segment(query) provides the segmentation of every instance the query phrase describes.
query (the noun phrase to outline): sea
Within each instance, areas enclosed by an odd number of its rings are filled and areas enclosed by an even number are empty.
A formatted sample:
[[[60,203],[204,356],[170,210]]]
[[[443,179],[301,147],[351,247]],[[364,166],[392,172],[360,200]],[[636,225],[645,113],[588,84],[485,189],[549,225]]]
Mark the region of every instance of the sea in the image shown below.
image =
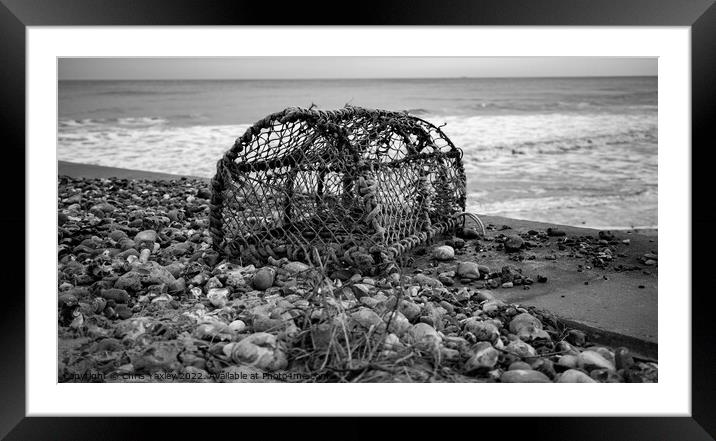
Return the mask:
[[[603,229],[658,228],[657,215],[657,88],[657,77],[581,77],[571,78],[342,79],[330,80],[229,80],[59,81],[58,106],[57,159],[66,161],[204,177],[213,176],[217,160],[251,124],[269,114],[291,106],[333,109],[347,105],[405,111],[436,124],[462,151],[467,178],[468,212]]]

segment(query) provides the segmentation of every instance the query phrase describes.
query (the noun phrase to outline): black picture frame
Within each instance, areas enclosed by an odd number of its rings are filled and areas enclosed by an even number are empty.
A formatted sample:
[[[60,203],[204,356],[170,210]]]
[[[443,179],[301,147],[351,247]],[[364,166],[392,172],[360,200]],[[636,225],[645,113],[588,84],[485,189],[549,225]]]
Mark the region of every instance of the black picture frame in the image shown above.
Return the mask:
[[[709,194],[710,177],[705,173],[708,161],[716,103],[716,7],[711,0],[654,1],[650,0],[551,0],[489,1],[461,0],[449,2],[412,1],[366,1],[339,7],[336,2],[295,2],[281,6],[269,2],[164,0],[124,1],[93,0],[0,0],[0,45],[3,63],[0,72],[0,101],[4,160],[11,165],[3,175],[4,208],[0,212],[0,221],[7,250],[0,273],[5,289],[0,301],[0,433],[8,439],[145,439],[160,426],[163,439],[180,432],[184,437],[209,436],[221,424],[234,436],[249,432],[247,419],[181,418],[25,418],[25,322],[24,283],[18,280],[20,262],[25,262],[24,237],[16,232],[33,233],[25,228],[25,194],[19,183],[24,183],[25,139],[25,42],[27,26],[264,25],[426,25],[617,26],[689,26],[692,32],[692,234],[692,257],[692,273],[700,276],[697,281],[707,280],[711,265],[706,251],[716,216]],[[712,318],[713,294],[685,279],[680,296],[692,293],[692,417],[666,418],[585,417],[513,418],[462,419],[427,423],[423,420],[388,422],[384,426],[398,428],[403,438],[427,433],[431,427],[453,437],[457,426],[478,436],[487,424],[502,429],[502,437],[593,440],[655,440],[659,439],[704,440],[716,438],[716,369],[716,323]],[[291,419],[284,424],[262,419],[252,419],[270,438],[299,434],[357,439],[375,436],[381,428],[362,419],[329,418],[319,424],[306,419]]]

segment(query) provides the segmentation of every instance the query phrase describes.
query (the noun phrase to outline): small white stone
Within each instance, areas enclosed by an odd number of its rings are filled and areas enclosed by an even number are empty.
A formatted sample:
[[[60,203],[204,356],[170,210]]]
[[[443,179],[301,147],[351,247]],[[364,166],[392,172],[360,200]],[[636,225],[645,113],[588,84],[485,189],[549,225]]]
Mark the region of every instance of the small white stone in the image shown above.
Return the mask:
[[[236,333],[242,332],[242,331],[246,329],[246,324],[241,320],[234,320],[228,325],[230,330]]]
[[[451,246],[445,245],[437,247],[433,250],[433,256],[438,260],[445,261],[454,259],[455,253],[454,249]]]
[[[227,297],[230,291],[226,288],[214,288],[209,290],[207,297],[212,305],[218,308],[222,308],[226,306],[227,302]]]
[[[141,254],[140,252],[139,262],[143,263],[147,263],[149,259],[151,252],[149,249],[145,248],[146,249],[142,249]]]

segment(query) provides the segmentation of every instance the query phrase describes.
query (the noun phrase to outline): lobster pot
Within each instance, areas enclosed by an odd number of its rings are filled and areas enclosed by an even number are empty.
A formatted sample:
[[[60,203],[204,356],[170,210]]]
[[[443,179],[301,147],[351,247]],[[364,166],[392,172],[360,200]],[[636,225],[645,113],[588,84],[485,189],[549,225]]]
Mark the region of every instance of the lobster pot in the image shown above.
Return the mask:
[[[270,257],[304,261],[312,264],[348,267],[375,268],[391,263],[402,253],[455,226],[455,214],[465,210],[465,175],[461,160],[462,152],[434,125],[405,113],[347,107],[332,111],[292,108],[267,116],[248,129],[217,163],[217,171],[212,181],[210,228],[214,248],[228,257],[260,265]]]

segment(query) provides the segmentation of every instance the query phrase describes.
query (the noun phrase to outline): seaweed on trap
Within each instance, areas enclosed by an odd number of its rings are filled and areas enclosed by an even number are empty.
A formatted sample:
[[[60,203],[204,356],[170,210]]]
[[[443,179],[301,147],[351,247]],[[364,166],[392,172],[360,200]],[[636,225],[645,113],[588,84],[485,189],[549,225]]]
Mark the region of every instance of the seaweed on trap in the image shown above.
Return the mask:
[[[324,267],[350,267],[372,272],[390,270],[397,258],[412,248],[456,227],[465,206],[465,177],[461,152],[439,128],[422,119],[400,112],[346,107],[338,110],[326,111],[313,109],[291,108],[272,114],[257,122],[244,133],[217,163],[217,171],[212,181],[210,229],[215,249],[227,256],[262,265],[269,257],[304,261]]]

